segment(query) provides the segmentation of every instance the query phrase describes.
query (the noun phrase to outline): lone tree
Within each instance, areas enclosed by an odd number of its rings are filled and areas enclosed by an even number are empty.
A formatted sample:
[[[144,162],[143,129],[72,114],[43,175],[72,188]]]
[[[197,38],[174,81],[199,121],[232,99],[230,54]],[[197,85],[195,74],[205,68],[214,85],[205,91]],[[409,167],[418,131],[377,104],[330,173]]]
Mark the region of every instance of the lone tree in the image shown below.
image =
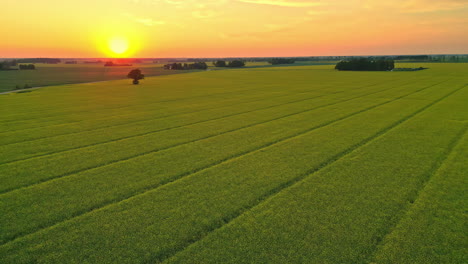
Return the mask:
[[[139,80],[144,79],[144,75],[142,74],[140,69],[135,69],[131,71],[130,71],[127,76],[128,78],[133,79],[133,84],[139,84]]]

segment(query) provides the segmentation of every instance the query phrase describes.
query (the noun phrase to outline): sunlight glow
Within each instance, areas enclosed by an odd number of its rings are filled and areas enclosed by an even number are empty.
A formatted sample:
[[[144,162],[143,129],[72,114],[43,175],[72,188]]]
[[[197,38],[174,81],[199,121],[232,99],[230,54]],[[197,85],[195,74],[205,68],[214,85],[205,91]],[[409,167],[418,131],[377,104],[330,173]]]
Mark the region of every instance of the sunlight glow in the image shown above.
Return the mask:
[[[318,0],[99,0],[62,1],[54,0],[29,0],[15,1],[1,0],[3,13],[0,19],[5,26],[0,27],[0,35],[5,36],[0,43],[0,57],[5,58],[21,57],[25,58],[46,57],[80,57],[84,58],[103,57],[115,58],[144,57],[170,58],[205,57],[270,57],[287,56],[364,55],[427,54],[463,54],[468,52],[467,26],[468,22],[468,0],[419,0],[403,1],[347,0],[322,1]],[[38,23],[25,23],[24,17]]]
[[[114,38],[110,40],[109,41],[109,49],[116,55],[122,56],[123,55],[129,50],[129,43],[127,39],[123,38]]]

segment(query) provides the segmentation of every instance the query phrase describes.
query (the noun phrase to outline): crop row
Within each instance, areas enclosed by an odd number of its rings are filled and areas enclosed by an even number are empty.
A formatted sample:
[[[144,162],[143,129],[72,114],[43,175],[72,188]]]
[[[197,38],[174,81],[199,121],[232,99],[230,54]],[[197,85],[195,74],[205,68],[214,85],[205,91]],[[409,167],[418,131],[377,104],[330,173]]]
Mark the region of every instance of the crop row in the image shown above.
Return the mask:
[[[319,122],[326,122],[328,118],[339,118],[346,115],[350,112],[363,110],[370,105],[377,105],[381,102],[386,102],[389,98],[401,97],[402,89],[406,97],[429,89],[438,92],[439,88],[433,85],[408,91],[407,87],[388,90],[381,93],[373,91],[369,97],[349,98],[341,103],[316,103],[314,107],[300,104],[295,108],[291,106],[280,108],[274,108],[252,113],[245,114],[189,126],[184,126],[174,129],[132,137],[121,140],[116,140],[103,144],[98,144],[83,148],[79,148],[22,161],[0,165],[0,178],[4,184],[0,187],[2,192],[25,186],[46,180],[65,176],[119,161],[126,160],[184,144],[243,129],[249,131],[262,124],[267,123],[272,126],[293,120],[304,122],[304,127],[298,127],[305,130],[315,125]],[[53,147],[57,145],[66,145],[65,142],[54,141],[49,144]],[[116,133],[110,130],[108,134]],[[25,151],[23,146],[19,151]],[[31,145],[33,150],[36,145]]]
[[[29,94],[26,99],[21,97],[7,98],[4,104],[5,108],[2,116],[2,123],[18,122],[30,120],[47,120],[51,118],[73,115],[81,112],[86,113],[92,113],[98,111],[128,111],[141,110],[147,107],[158,106],[162,104],[174,104],[185,103],[190,104],[194,101],[214,102],[220,99],[241,97],[246,93],[267,95],[272,92],[296,91],[298,87],[288,86],[288,90],[280,82],[276,84],[265,85],[257,74],[255,79],[244,80],[240,78],[235,80],[223,80],[223,72],[210,73],[211,77],[206,74],[189,75],[166,78],[150,78],[145,86],[129,87],[128,83],[122,81],[90,84],[82,84],[74,86],[61,86],[42,90],[35,101]],[[352,81],[342,87],[357,86],[363,83],[383,82],[389,79],[366,78],[358,84]],[[325,84],[318,82],[316,84],[308,82],[309,88],[314,87],[323,88]],[[196,86],[188,95],[185,85]],[[300,88],[307,84],[297,80],[293,82]],[[332,81],[331,86],[337,86],[338,81]],[[246,77],[252,77],[254,73],[248,73]],[[43,96],[48,97],[45,102]],[[301,77],[308,76],[303,73]],[[282,78],[274,78],[280,81]]]
[[[466,109],[460,114],[452,109],[463,109],[464,102],[468,96],[468,89],[458,92],[432,107],[409,119],[357,149],[344,155],[332,164],[310,174],[300,181],[226,224],[220,224],[215,232],[200,228],[199,242],[193,243],[167,263],[281,263],[287,262],[298,263],[369,263],[377,247],[386,236],[405,214],[420,191],[442,165],[465,132],[466,124],[452,120],[461,116],[468,117]]]
[[[146,191],[134,197],[48,228],[29,236],[18,239],[2,247],[2,251],[9,256],[13,256],[14,245],[35,244],[34,239],[47,239],[47,243],[27,250],[34,250],[36,255],[41,255],[52,258],[58,257],[72,261],[80,261],[75,251],[86,252],[85,256],[92,262],[94,257],[104,257],[111,261],[130,261],[134,256],[138,259],[159,259],[172,254],[174,250],[203,235],[204,230],[209,230],[254,204],[262,197],[322,166],[340,155],[360,146],[374,137],[391,129],[459,89],[434,89],[433,97],[438,99],[429,103],[425,100],[403,99],[403,96],[369,107],[338,121],[284,138],[228,160],[223,160],[217,165],[186,175],[182,178],[166,179],[170,183],[154,190]],[[68,178],[70,189],[65,188],[66,182],[51,181],[45,184],[43,194],[40,188],[36,188],[39,196],[46,200],[42,205],[36,204],[41,201],[34,200],[34,195],[28,197],[26,188],[24,196],[17,194],[7,204],[22,201],[15,206],[26,211],[33,198],[35,205],[29,208],[37,211],[38,218],[50,218],[55,214],[65,214],[70,213],[70,209],[60,208],[65,206],[71,208],[92,202],[98,197],[109,200],[111,195],[118,195],[119,185],[125,185],[121,190],[125,192],[142,182],[149,181],[158,181],[157,177],[163,176],[158,165],[164,166],[169,162],[166,169],[184,168],[193,170],[193,164],[208,159],[217,153],[219,149],[228,150],[223,141],[213,142],[204,147],[196,146],[191,150],[187,149],[174,150],[174,157],[169,154],[158,155],[162,160],[149,159],[147,163],[134,161],[112,174],[109,167],[99,174],[89,178],[80,177]],[[289,126],[281,125],[276,133],[269,128],[268,133],[248,133],[245,137],[252,145],[268,135],[278,134],[282,135],[294,127],[295,122],[290,122]],[[37,221],[31,219],[36,214],[30,211],[25,214],[29,216],[29,220],[19,217],[14,222],[18,224]],[[207,150],[210,155],[196,158],[198,151]],[[50,193],[46,187],[56,184],[55,193]],[[235,148],[242,148],[237,138],[231,145]],[[363,119],[368,123],[364,129],[359,125]],[[119,174],[125,174],[122,184],[118,181]],[[72,189],[77,196],[71,198],[74,202],[65,199],[70,198]],[[96,243],[100,244],[99,249],[90,248]],[[125,244],[129,248],[121,249],[118,244]],[[120,248],[121,252],[115,252],[111,249]],[[7,219],[13,219],[14,215],[7,215]],[[107,177],[101,178],[105,173],[109,173]],[[118,190],[112,194],[111,189]],[[84,185],[80,189],[77,184]],[[139,182],[135,177],[141,177]],[[103,188],[109,188],[106,192]]]
[[[458,146],[453,152],[450,158],[443,165],[439,171],[432,178],[406,214],[396,227],[382,242],[382,246],[378,250],[375,255],[374,261],[378,263],[448,263],[466,263],[467,249],[466,244],[468,240],[466,233],[460,232],[460,230],[466,230],[466,194],[468,163],[466,159],[468,155],[468,134],[466,133]]]
[[[156,112],[159,116],[168,110],[182,112],[197,110],[199,106],[206,107],[206,105],[221,105],[239,101],[246,98],[250,101],[254,98],[271,97],[271,95],[288,95],[295,92],[306,92],[315,91],[322,92],[328,89],[336,92],[337,88],[324,88],[322,83],[320,86],[307,84],[297,85],[299,87],[284,89],[284,85],[278,84],[271,86],[259,85],[262,89],[249,89],[242,92],[237,92],[231,96],[224,96],[216,98],[216,94],[190,100],[183,98],[181,100],[169,103],[165,103],[158,100],[147,103],[140,102],[134,105],[126,107],[128,103],[125,101],[119,103],[125,105],[117,109],[114,107],[108,107],[114,101],[106,96],[105,99],[88,100],[84,105],[89,105],[92,107],[87,111],[83,112],[79,112],[77,108],[82,106],[71,99],[67,100],[61,97],[61,101],[68,101],[72,106],[71,113],[61,113],[50,118],[44,113],[44,106],[34,114],[38,116],[29,116],[35,113],[28,110],[28,119],[2,126],[5,131],[16,131],[20,129],[24,130],[29,128],[32,131],[24,131],[32,135],[38,132],[31,128],[39,128],[57,125],[61,126],[66,122],[81,125],[91,121],[94,125],[97,123],[93,120],[116,117],[127,118],[134,116],[138,118]],[[341,92],[354,89],[357,87],[366,86],[370,83],[364,81],[359,84],[355,84],[351,83],[341,88]],[[100,87],[106,87],[105,84],[95,84],[97,90]],[[232,84],[225,89],[236,91]],[[371,83],[387,83],[381,79]],[[59,91],[60,87],[54,89]],[[49,131],[55,128],[52,126]],[[12,108],[18,108],[17,105]],[[256,90],[261,90],[261,93]],[[164,91],[163,93],[171,91]]]
[[[161,102],[157,101],[150,104],[145,104],[141,103],[137,106],[131,109],[118,109],[110,107],[103,109],[92,109],[88,111],[75,111],[69,114],[58,115],[50,118],[34,118],[31,120],[23,120],[3,125],[3,132],[0,133],[5,136],[16,135],[13,133],[35,133],[37,129],[41,130],[60,128],[69,124],[77,126],[93,127],[101,122],[118,121],[113,119],[122,119],[120,123],[123,124],[126,120],[133,121],[136,119],[144,120],[153,117],[166,117],[169,111],[171,115],[188,113],[232,105],[239,103],[257,102],[269,98],[291,97],[310,94],[320,94],[322,95],[328,91],[332,93],[344,92],[342,91],[337,91],[333,88],[325,88],[321,87],[320,89],[305,89],[286,91],[271,91],[268,93],[256,93],[253,91],[249,91],[237,94],[231,97],[211,98],[211,96],[206,96],[205,98],[188,101],[166,102]],[[366,84],[362,86],[373,85],[371,84]]]
[[[74,133],[47,137],[41,139],[24,141],[20,143],[0,146],[0,162],[4,163],[36,156],[40,156],[56,152],[98,144],[132,137],[143,136],[152,133],[206,122],[210,122],[218,120],[250,113],[250,115],[255,115],[259,113],[271,111],[282,111],[286,114],[300,110],[310,109],[311,105],[316,107],[339,102],[349,100],[370,94],[377,94],[384,91],[395,88],[392,86],[382,89],[372,88],[376,91],[369,92],[369,88],[363,92],[356,92],[343,94],[341,93],[318,95],[311,97],[305,97],[301,95],[296,98],[281,98],[277,101],[271,98],[264,101],[244,104],[239,104],[205,111],[172,116],[165,118],[134,122],[128,124],[112,125],[102,128],[89,130],[82,132],[78,131]],[[396,89],[403,89],[407,87],[403,86]],[[111,134],[107,133],[112,130]],[[68,127],[64,129],[72,129]]]

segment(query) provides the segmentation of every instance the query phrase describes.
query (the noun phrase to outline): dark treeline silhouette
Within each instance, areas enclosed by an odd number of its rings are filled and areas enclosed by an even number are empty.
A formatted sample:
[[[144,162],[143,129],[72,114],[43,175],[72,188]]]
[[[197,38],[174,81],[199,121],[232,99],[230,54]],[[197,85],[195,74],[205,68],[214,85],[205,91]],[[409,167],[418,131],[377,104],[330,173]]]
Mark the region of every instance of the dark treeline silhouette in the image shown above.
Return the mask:
[[[245,62],[241,60],[235,60],[227,62],[223,60],[220,60],[213,62],[213,64],[216,67],[229,67],[233,68],[238,67],[243,67],[245,66]]]
[[[56,64],[61,62],[61,60],[60,59],[48,58],[28,58],[24,59],[18,59],[17,62],[20,63],[39,63]]]
[[[101,60],[98,60],[94,61],[84,61],[85,64],[100,64],[103,62]]]
[[[213,65],[216,67],[225,67],[227,66],[226,61],[220,60],[213,62]]]
[[[273,65],[284,64],[293,64],[295,63],[295,59],[289,58],[274,58],[270,60],[267,62]]]
[[[0,64],[0,70],[16,70],[18,69],[13,69],[9,68],[12,67],[17,66],[17,62],[16,60],[13,60],[9,61],[1,61]]]
[[[337,64],[336,63],[335,69],[339,70],[358,71],[388,71],[394,69],[394,59],[388,59],[380,58],[376,59],[368,58],[353,58],[349,60],[341,61]]]
[[[180,63],[176,63],[168,64],[164,65],[164,69],[175,70],[205,70],[209,67],[208,66],[205,62],[196,62],[191,64],[183,63],[185,64]]]
[[[232,60],[234,61],[230,61],[229,64],[228,62],[226,67],[232,67],[230,68],[239,67],[243,67],[245,66],[245,62],[240,60]]]
[[[36,69],[34,64],[20,64],[19,67],[20,70],[34,70]]]
[[[128,64],[133,63],[140,63],[144,62],[140,59],[134,58],[118,58],[120,59],[116,59],[114,60],[118,63],[124,63]]]
[[[395,60],[410,60],[425,61],[429,61],[430,59],[431,58],[427,55],[402,55],[394,57]]]
[[[105,67],[120,66],[132,66],[132,64],[117,64],[111,61],[109,61],[104,64]]]
[[[76,64],[79,62],[75,61],[66,61],[65,64]]]

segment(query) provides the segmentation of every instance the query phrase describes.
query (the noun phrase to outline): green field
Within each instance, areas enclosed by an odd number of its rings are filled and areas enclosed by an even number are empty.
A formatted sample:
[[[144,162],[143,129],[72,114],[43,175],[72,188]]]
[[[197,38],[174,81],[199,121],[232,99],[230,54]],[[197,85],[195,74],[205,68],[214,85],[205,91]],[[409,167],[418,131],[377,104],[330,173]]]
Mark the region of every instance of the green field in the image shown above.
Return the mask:
[[[95,83],[53,86],[27,92],[0,94],[0,263],[468,263],[467,197],[468,151],[468,63],[438,64],[416,64],[431,69],[414,72],[338,72],[330,65],[252,68],[201,72],[145,78],[139,86],[131,85],[129,79]],[[396,67],[413,67],[410,63]]]
[[[27,85],[30,87],[40,87],[56,85],[95,82],[113,80],[125,79],[128,73],[133,69],[140,68],[146,77],[184,73],[195,72],[198,70],[193,70],[175,71],[163,69],[163,64],[144,63],[136,64],[131,66],[113,67],[105,67],[101,64],[46,64],[36,63],[36,70],[0,71],[0,93],[15,90],[18,85],[21,90]],[[265,62],[248,62],[246,68],[285,67],[280,65],[270,65]],[[333,65],[337,62],[314,62],[303,61],[295,63],[296,66],[313,65]],[[206,62],[211,70],[220,70],[226,68],[217,68],[213,66],[211,62]]]
[[[136,68],[142,68],[145,76],[155,76],[179,73],[181,72],[163,70],[162,65],[148,64],[136,64],[132,66],[116,67],[104,67],[103,64],[78,64],[74,65],[60,64],[42,64],[38,63],[35,70],[0,71],[0,92],[10,91],[15,89],[17,85],[22,88],[26,85],[33,87],[38,87],[54,85],[91,82],[111,80],[124,79],[130,70]]]

